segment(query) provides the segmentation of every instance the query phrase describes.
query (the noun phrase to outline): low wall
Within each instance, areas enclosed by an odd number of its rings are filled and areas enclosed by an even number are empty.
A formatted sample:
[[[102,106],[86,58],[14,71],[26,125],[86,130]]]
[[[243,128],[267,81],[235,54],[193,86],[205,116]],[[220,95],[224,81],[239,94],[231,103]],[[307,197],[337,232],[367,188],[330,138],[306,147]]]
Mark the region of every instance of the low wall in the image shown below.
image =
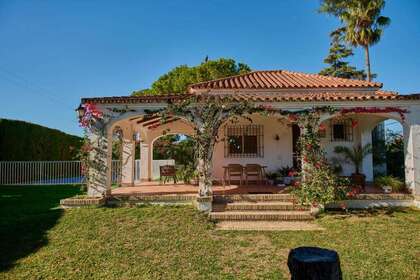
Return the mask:
[[[366,209],[370,208],[393,207],[410,207],[417,206],[413,196],[409,194],[359,194],[353,199],[345,200],[331,203],[326,206],[327,209],[338,209],[344,207],[352,209]]]

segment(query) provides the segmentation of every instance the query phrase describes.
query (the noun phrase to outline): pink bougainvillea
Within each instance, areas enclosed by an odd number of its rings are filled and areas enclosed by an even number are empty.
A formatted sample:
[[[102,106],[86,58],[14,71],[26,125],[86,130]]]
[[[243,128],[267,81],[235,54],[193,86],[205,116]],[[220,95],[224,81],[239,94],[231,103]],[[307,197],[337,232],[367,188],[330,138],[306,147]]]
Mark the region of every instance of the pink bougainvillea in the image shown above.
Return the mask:
[[[358,126],[358,121],[356,120],[351,120],[351,124],[352,128],[354,128]]]
[[[81,105],[81,106],[84,110],[84,115],[80,117],[79,122],[80,126],[84,128],[89,128],[95,121],[103,118],[103,113],[98,109],[94,103],[88,102]]]
[[[408,110],[399,108],[397,107],[387,107],[383,108],[373,107],[357,107],[355,108],[346,108],[341,110],[340,113],[344,115],[344,114],[355,113],[398,113],[400,116],[402,121],[405,121],[405,114],[408,113]]]

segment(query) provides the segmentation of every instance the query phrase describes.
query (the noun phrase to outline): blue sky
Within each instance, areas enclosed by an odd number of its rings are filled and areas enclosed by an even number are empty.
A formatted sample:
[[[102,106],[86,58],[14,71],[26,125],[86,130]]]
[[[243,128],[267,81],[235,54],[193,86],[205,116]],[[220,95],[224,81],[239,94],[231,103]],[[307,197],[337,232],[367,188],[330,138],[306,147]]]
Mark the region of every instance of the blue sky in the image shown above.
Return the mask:
[[[69,133],[81,135],[82,131],[78,126],[74,110],[82,97],[128,95],[134,90],[148,87],[157,77],[180,64],[196,65],[207,55],[211,58],[229,57],[248,64],[254,69],[284,69],[314,73],[324,67],[323,60],[328,51],[329,43],[328,33],[339,25],[336,19],[317,13],[319,0],[229,1],[219,0],[197,1],[110,1],[68,0],[20,1],[0,0],[0,94],[1,106],[0,117],[24,120],[59,129]],[[420,18],[420,1],[414,0],[397,1],[388,0],[383,14],[392,18],[391,26],[386,29],[382,41],[371,50],[373,72],[378,73],[378,80],[384,83],[384,88],[405,93],[420,92]],[[357,49],[352,64],[363,67],[363,53]]]

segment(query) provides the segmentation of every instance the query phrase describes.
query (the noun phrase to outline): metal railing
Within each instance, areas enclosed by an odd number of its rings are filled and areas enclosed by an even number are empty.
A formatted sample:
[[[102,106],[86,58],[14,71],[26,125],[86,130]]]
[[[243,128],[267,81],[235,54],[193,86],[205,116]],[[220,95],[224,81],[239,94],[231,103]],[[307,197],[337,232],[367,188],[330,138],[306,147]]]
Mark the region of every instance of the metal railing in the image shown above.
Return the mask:
[[[76,184],[83,183],[85,178],[82,171],[82,166],[80,161],[0,161],[0,185],[44,185],[67,184]],[[118,160],[112,160],[112,183],[117,183],[121,182],[121,174],[122,162]],[[175,164],[174,160],[153,160],[153,179],[159,178],[159,166],[167,164]],[[140,160],[135,160],[135,169],[134,180],[140,180]]]

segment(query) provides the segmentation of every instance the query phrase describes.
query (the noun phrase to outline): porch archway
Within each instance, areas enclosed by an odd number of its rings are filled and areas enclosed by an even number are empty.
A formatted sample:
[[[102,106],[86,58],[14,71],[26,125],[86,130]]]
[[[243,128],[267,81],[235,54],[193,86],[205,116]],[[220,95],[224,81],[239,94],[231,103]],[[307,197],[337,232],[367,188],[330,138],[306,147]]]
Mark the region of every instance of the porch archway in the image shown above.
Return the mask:
[[[385,145],[386,137],[386,123],[391,122],[395,125],[399,126],[402,139],[409,129],[409,126],[398,113],[351,113],[343,115],[335,114],[323,118],[322,123],[325,128],[321,142],[327,154],[328,160],[336,165],[338,158],[333,151],[336,146],[345,146],[350,148],[355,145],[365,146],[370,144],[373,148],[373,152],[364,158],[362,164],[361,169],[368,182],[373,182],[374,178],[381,175],[377,151],[381,149],[378,145]],[[342,168],[340,172],[341,175],[349,176],[354,170],[354,166],[341,160],[340,164]],[[351,127],[348,131],[336,132],[334,130],[338,125]],[[387,170],[383,170],[382,175],[388,174]],[[404,160],[401,166],[404,167]],[[403,176],[400,180],[404,180]],[[350,132],[350,135],[345,134]],[[378,139],[382,137],[384,139]]]
[[[191,136],[191,134],[179,133],[172,132],[159,136],[152,140],[151,144],[152,162],[152,180],[158,180],[160,175],[159,170],[160,166],[165,165],[173,165],[177,168],[177,173],[187,175],[191,173],[196,169],[195,154],[195,145],[194,140]],[[177,179],[180,181],[181,177]]]

